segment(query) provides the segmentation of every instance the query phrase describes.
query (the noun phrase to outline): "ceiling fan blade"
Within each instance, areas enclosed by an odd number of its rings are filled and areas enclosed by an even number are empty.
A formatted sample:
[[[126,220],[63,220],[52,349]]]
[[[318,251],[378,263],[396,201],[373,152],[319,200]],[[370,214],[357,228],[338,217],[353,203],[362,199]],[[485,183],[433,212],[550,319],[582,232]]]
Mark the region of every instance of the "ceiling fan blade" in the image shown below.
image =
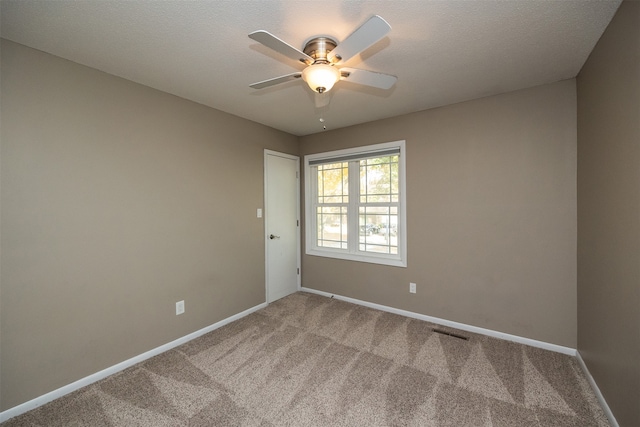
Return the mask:
[[[340,70],[344,80],[350,82],[386,90],[391,88],[397,82],[397,77],[392,75],[365,70],[352,68],[343,67]]]
[[[344,40],[334,49],[328,55],[329,61],[333,63],[342,63],[346,62],[351,58],[369,47],[384,37],[389,31],[391,27],[384,19],[377,15],[375,15],[367,21]]]
[[[262,30],[258,30],[247,35],[252,39],[291,59],[308,64],[312,64],[315,60],[313,58],[292,46],[266,31]]]
[[[298,72],[266,80],[254,83],[249,86],[252,88],[257,89],[261,89],[283,83],[294,80],[300,78],[302,74],[299,72]]]

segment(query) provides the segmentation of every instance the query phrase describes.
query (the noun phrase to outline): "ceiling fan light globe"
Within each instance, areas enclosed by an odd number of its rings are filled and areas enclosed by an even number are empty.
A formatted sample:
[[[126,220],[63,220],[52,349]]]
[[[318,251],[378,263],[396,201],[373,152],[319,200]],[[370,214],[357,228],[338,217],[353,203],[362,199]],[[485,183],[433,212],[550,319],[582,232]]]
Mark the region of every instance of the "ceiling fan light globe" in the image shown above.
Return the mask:
[[[309,66],[302,71],[302,77],[312,90],[321,93],[329,91],[340,78],[340,71],[336,68],[327,64],[314,64]]]

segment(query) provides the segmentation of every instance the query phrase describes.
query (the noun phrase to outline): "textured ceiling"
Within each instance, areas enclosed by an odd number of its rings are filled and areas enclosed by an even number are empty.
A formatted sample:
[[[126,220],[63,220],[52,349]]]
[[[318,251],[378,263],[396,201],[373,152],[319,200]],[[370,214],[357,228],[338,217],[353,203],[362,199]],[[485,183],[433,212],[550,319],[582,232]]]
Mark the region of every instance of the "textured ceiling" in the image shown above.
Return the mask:
[[[80,0],[1,0],[1,37],[297,135],[322,132],[321,115],[328,130],[575,77],[619,6],[621,0],[498,0],[401,0],[391,1],[351,0],[318,2],[295,0],[122,1]],[[299,49],[314,35],[328,35],[340,41],[375,13],[381,16],[393,27],[388,36],[344,65],[396,75],[399,82],[387,92],[340,81],[327,95],[329,104],[322,109],[316,108],[311,90],[300,80],[261,90],[250,89],[248,84],[300,70],[302,65],[271,51],[247,37],[248,33],[259,29],[266,30]]]

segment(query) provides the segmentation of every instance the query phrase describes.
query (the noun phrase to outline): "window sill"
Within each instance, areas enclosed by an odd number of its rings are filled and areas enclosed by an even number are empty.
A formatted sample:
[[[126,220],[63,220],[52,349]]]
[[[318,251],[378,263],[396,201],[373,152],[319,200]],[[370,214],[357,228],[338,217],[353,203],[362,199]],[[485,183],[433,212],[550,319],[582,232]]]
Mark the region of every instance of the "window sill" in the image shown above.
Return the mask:
[[[378,256],[374,255],[362,255],[350,253],[343,253],[325,250],[313,249],[309,249],[305,252],[308,255],[329,258],[340,259],[344,260],[376,264],[407,268],[407,263],[399,257],[386,257],[383,255]]]

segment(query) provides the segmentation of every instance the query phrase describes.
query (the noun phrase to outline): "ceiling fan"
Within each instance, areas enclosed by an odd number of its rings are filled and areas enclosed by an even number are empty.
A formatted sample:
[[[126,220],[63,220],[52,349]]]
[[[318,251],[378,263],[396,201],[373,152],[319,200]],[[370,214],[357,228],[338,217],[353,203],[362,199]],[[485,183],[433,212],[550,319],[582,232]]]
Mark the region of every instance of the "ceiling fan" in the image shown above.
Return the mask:
[[[386,35],[391,27],[381,16],[374,15],[339,44],[332,38],[324,36],[318,36],[309,40],[301,51],[266,31],[260,30],[250,33],[250,38],[279,53],[307,65],[302,71],[289,74],[251,84],[250,88],[261,89],[301,78],[306,82],[313,91],[321,94],[330,90],[337,81],[344,80],[358,84],[383,89],[390,89],[397,80],[397,76],[359,69],[339,66],[380,40]]]

